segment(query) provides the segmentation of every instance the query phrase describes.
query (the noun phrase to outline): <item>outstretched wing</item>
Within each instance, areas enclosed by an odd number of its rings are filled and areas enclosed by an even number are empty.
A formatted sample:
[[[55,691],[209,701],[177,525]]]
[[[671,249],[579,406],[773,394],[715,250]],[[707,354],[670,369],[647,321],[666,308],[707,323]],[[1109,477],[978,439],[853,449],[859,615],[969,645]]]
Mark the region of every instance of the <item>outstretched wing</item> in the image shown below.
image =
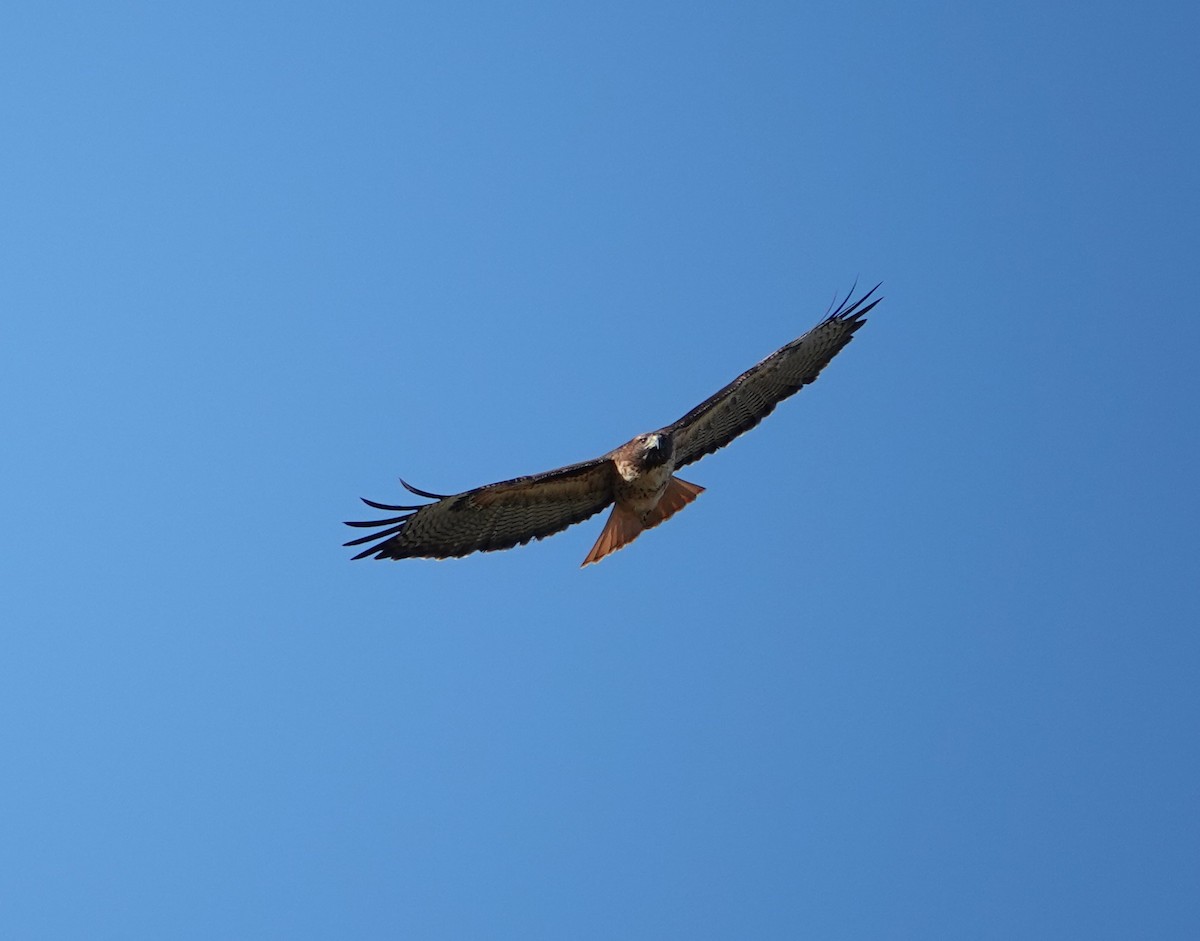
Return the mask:
[[[350,526],[383,529],[344,544],[351,547],[380,540],[354,557],[384,559],[461,557],[476,551],[490,551],[506,549],[554,534],[601,511],[613,501],[613,463],[605,457],[540,474],[503,481],[448,497],[419,490],[401,482],[409,491],[437,502],[416,506],[387,505],[363,499],[366,504],[377,509],[400,512],[404,515],[374,521],[346,522]]]
[[[777,404],[816,379],[823,368],[851,340],[852,336],[865,322],[864,317],[882,298],[864,304],[880,286],[876,287],[852,303],[848,303],[851,294],[823,321],[807,333],[786,345],[747,371],[666,429],[674,435],[675,467],[684,466],[724,446],[756,425],[774,409]]]

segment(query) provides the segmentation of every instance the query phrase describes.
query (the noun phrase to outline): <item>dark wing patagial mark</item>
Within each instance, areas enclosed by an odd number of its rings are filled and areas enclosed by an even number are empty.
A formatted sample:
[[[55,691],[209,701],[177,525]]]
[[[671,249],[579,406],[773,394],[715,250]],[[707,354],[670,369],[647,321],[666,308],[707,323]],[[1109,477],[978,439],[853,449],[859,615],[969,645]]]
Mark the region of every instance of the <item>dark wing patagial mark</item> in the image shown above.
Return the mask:
[[[389,505],[363,499],[367,506],[403,514],[382,520],[347,522],[348,526],[383,529],[344,544],[350,546],[374,543],[353,558],[400,559],[414,557],[440,558],[459,557],[477,551],[491,551],[505,549],[549,536],[602,510],[613,501],[613,463],[605,457],[543,473],[492,484],[455,495],[436,495],[401,482],[409,492],[437,501],[417,506]]]
[[[675,467],[682,467],[726,445],[739,435],[754,427],[782,401],[813,381],[836,354],[849,343],[853,335],[865,322],[864,318],[882,298],[864,304],[879,289],[877,285],[856,301],[848,303],[853,290],[829,316],[814,328],[761,361],[666,429],[675,435]]]

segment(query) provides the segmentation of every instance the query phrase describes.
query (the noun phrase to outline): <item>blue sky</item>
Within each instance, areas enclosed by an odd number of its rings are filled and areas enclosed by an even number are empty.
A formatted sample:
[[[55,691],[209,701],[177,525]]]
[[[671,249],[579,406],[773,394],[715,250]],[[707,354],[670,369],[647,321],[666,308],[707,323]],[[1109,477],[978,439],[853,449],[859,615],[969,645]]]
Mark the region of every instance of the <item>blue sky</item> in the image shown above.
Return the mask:
[[[1191,4],[324,4],[25,4],[0,13],[2,336],[0,355],[4,573],[0,594],[0,933],[11,938],[1194,938],[1200,924],[1197,349],[1196,7]],[[600,519],[529,547],[455,561],[353,562],[342,545],[361,496],[399,501],[398,477],[446,493],[587,458],[672,420],[811,324],[854,282],[884,281],[885,302],[817,383],[686,476],[709,489],[685,512],[600,565],[579,571]]]

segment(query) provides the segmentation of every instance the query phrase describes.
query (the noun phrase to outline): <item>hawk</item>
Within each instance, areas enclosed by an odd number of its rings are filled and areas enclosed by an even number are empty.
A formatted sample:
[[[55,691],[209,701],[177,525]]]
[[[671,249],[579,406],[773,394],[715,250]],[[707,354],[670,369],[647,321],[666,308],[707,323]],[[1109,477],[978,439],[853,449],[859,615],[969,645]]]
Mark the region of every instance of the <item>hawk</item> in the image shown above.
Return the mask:
[[[370,508],[402,514],[379,520],[346,522],[350,526],[379,530],[344,544],[350,547],[374,542],[353,559],[459,558],[477,551],[503,550],[549,536],[614,505],[601,534],[581,565],[597,562],[666,520],[693,501],[705,488],[675,476],[675,472],[724,446],[759,423],[780,402],[810,383],[865,323],[865,317],[883,298],[868,302],[880,285],[850,304],[851,293],[816,327],[774,352],[672,424],[642,435],[599,457],[546,472],[495,483],[452,495],[436,494],[399,482],[412,494],[434,502],[415,505],[389,505],[361,498]]]

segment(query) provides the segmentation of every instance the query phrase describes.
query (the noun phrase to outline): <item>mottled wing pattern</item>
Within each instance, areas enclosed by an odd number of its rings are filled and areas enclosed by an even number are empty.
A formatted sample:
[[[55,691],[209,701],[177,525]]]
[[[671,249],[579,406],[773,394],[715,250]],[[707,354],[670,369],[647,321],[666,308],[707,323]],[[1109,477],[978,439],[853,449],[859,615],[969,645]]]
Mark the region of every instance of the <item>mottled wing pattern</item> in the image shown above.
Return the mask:
[[[605,457],[539,474],[496,483],[448,497],[404,487],[422,497],[436,498],[436,502],[417,506],[386,505],[363,499],[364,503],[381,510],[400,511],[403,515],[373,521],[347,522],[349,526],[381,529],[345,544],[349,547],[376,542],[353,558],[387,559],[460,557],[476,551],[503,550],[551,535],[595,514],[613,502],[613,464]]]
[[[726,445],[739,435],[754,427],[782,401],[816,379],[823,368],[851,340],[852,336],[865,322],[864,317],[882,298],[866,303],[880,286],[876,286],[856,301],[849,303],[850,295],[822,322],[802,336],[786,345],[747,371],[666,429],[674,434],[676,467],[682,467]]]

